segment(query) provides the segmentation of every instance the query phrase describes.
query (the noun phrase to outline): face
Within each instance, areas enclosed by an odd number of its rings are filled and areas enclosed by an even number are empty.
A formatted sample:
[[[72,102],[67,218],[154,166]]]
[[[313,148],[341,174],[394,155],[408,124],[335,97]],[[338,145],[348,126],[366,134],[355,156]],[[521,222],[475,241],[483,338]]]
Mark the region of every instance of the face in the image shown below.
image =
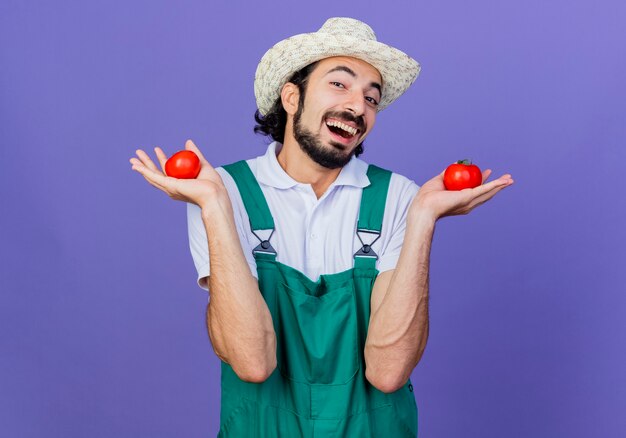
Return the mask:
[[[378,103],[381,97],[382,80],[378,70],[366,62],[351,57],[332,57],[320,61],[309,77],[304,100],[300,99],[298,109],[293,117],[293,136],[304,152],[319,165],[331,169],[343,167],[350,161],[358,145],[361,144],[374,125]]]

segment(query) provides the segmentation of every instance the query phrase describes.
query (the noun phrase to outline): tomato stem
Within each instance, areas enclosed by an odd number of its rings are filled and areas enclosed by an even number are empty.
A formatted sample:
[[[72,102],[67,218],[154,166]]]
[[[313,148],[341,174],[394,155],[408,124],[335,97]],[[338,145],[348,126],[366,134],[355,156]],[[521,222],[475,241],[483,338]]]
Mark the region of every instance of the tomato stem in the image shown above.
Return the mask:
[[[472,163],[471,159],[465,159],[457,161],[457,164],[460,164],[471,165]]]

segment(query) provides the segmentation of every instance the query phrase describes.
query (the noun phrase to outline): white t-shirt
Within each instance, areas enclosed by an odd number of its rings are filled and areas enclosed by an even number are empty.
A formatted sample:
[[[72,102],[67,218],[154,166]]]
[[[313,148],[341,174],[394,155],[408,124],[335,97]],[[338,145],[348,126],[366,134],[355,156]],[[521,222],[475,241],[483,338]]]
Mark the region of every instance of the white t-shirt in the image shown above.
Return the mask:
[[[276,159],[282,145],[275,141],[268,146],[265,155],[246,160],[266,199],[275,223],[275,230],[270,241],[277,254],[276,260],[302,272],[313,281],[317,281],[321,274],[334,274],[354,267],[353,255],[363,246],[356,233],[362,188],[368,186],[367,163],[353,156],[350,162],[342,168],[337,178],[318,201],[310,184],[299,183],[287,174]],[[379,257],[376,264],[377,269],[382,272],[395,268],[403,242],[408,209],[419,188],[415,182],[399,174],[392,173],[386,203],[380,238],[371,246]],[[258,278],[255,261],[252,251],[261,241],[251,232],[249,219],[235,181],[225,169],[217,166],[216,170],[222,178],[231,200],[237,229],[245,256],[253,276]],[[205,228],[201,218],[201,209],[195,204],[187,203],[187,212],[190,249],[198,275],[197,280],[199,286],[208,291],[206,277],[210,275],[209,251]],[[360,233],[362,241],[369,244],[377,235]],[[263,240],[270,236],[271,230],[255,231]]]

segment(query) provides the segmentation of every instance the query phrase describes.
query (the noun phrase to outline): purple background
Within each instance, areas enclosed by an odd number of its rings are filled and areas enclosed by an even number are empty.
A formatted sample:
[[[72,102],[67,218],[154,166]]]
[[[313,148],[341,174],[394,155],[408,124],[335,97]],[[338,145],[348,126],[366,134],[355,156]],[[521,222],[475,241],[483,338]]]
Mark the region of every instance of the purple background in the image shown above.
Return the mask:
[[[379,117],[362,158],[405,175],[422,184],[457,159],[468,157],[497,176],[511,172],[516,183],[470,214],[438,221],[431,257],[431,333],[426,353],[413,373],[421,437],[619,437],[626,427],[625,264],[623,173],[626,139],[626,4],[621,0],[364,2],[166,2],[162,1],[44,2],[5,0],[0,5],[0,196],[0,423],[5,437],[205,437],[217,434],[219,414],[219,365],[203,325],[207,294],[196,285],[196,274],[188,247],[185,204],[171,200],[130,169],[129,159],[139,147],[151,153],[157,144],[171,155],[191,137],[215,166],[265,153],[265,139],[252,133],[254,109],[253,78],[258,60],[271,45],[292,34],[316,31],[329,16],[354,16],[372,25],[380,40],[406,51],[422,64],[422,73],[411,89]]]

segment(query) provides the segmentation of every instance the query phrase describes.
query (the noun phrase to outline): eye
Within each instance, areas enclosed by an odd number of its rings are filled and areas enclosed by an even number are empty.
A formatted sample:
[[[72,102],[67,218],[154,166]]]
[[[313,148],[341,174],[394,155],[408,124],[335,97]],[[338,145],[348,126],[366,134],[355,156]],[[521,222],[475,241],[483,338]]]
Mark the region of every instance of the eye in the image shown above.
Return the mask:
[[[366,99],[367,100],[375,106],[378,106],[379,104],[373,97],[367,96]]]
[[[329,83],[335,86],[344,88],[344,85],[342,83],[334,81],[333,81]]]

